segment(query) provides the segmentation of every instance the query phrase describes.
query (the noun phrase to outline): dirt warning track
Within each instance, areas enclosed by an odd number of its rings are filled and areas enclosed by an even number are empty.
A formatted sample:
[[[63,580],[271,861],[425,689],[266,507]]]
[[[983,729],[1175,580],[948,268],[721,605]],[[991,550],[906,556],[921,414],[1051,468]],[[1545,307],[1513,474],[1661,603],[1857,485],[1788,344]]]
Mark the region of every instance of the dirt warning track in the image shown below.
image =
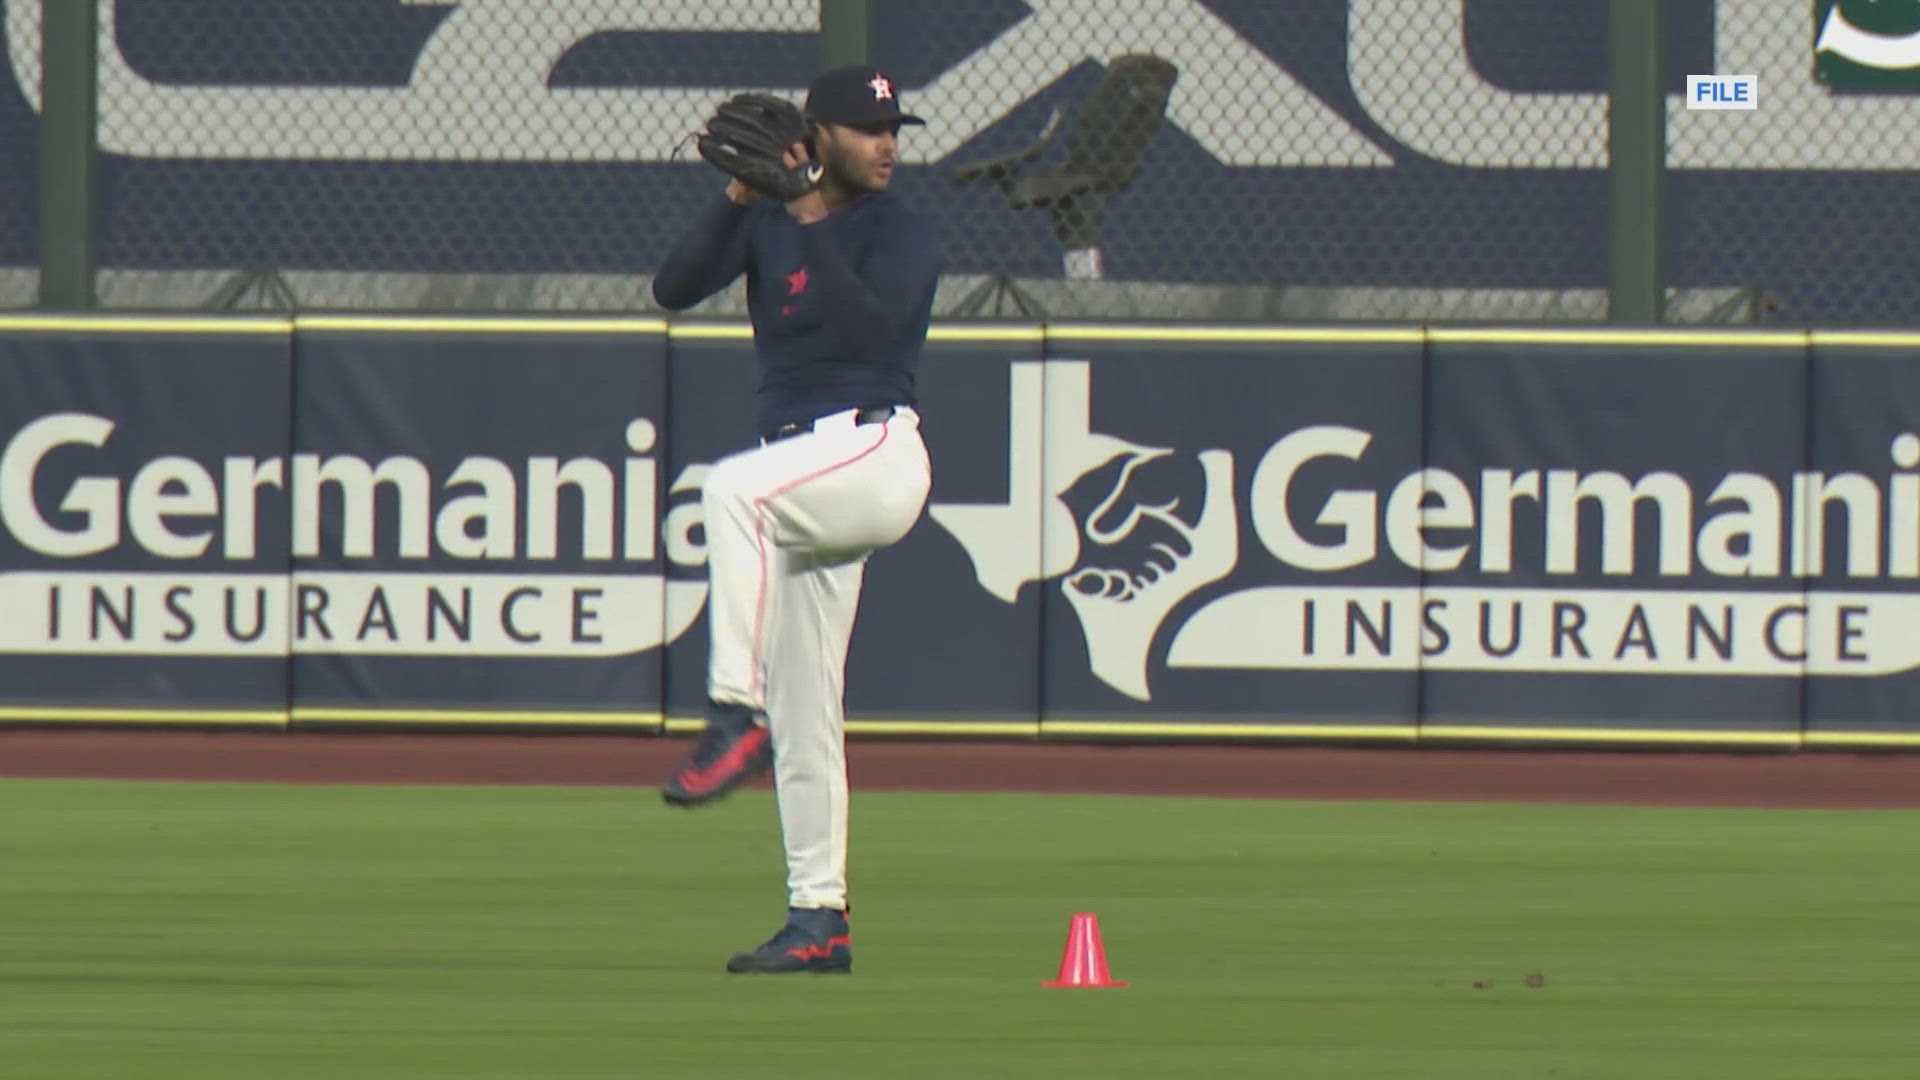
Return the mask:
[[[1515,801],[1637,805],[1835,808],[1920,808],[1920,754],[1603,752],[1339,748],[1262,745],[1166,746],[856,740],[849,745],[850,769],[855,790],[997,791],[1366,800]],[[58,730],[0,728],[0,776],[298,783],[436,783],[655,786],[690,744],[689,739],[648,736]]]

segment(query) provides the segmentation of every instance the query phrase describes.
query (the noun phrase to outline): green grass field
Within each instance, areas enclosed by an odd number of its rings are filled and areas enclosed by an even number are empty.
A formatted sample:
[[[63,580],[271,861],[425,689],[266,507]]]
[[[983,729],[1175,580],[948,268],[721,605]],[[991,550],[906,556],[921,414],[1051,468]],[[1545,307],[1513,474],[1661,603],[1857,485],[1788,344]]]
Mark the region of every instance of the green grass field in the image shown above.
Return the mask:
[[[756,791],[696,814],[669,812],[649,789],[282,787],[4,781],[0,786],[0,1077],[228,1078],[927,1077],[1802,1078],[1913,1077],[1920,1059],[1920,814],[1334,804],[1066,797],[857,795],[853,838],[856,970],[851,977],[730,978],[724,958],[775,930],[785,899],[771,798]],[[1097,912],[1121,991],[1047,991],[1072,912]]]

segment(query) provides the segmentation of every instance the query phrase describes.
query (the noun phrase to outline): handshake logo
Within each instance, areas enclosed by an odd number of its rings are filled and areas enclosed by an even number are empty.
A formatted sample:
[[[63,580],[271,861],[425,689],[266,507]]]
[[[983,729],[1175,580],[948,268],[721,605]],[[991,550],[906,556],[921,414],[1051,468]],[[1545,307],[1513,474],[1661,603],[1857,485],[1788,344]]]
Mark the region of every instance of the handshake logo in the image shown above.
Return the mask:
[[[1148,662],[1158,630],[1175,608],[1196,591],[1229,575],[1239,558],[1232,454],[1222,449],[1186,455],[1090,431],[1090,371],[1084,361],[1015,362],[1011,386],[1008,502],[1001,504],[933,504],[929,514],[966,549],[982,588],[1011,604],[1025,584],[1057,580],[1084,636],[1092,672],[1107,685],[1137,700],[1149,700]]]
[[[1092,430],[1088,361],[1014,363],[1006,502],[932,504],[929,514],[964,547],[982,588],[1009,604],[1032,582],[1057,590],[1079,623],[1092,675],[1135,701],[1151,701],[1149,673],[1156,654],[1176,669],[1575,672],[1733,676],[1882,675],[1919,669],[1920,537],[1920,433],[1899,431],[1888,444],[1887,470],[1764,474],[1744,469],[1692,480],[1670,467],[1630,475],[1610,468],[1516,467],[1510,460],[1412,467],[1389,449],[1368,461],[1372,432],[1326,422],[1295,427],[1257,453],[1244,498],[1253,549],[1243,553],[1235,454],[1223,448],[1184,453]],[[1842,591],[1822,586],[1843,568],[1848,580],[1876,580],[1880,587]],[[1345,573],[1365,568],[1376,578],[1358,585]]]

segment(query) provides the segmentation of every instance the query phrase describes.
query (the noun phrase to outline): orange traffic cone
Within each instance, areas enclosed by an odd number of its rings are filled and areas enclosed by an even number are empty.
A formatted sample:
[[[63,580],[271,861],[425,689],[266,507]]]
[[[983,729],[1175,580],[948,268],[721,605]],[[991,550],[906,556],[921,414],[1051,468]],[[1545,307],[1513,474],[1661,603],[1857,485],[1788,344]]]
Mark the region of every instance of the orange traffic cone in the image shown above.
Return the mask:
[[[1057,980],[1043,983],[1045,988],[1127,988],[1129,983],[1111,980],[1096,914],[1076,913],[1072,918]]]

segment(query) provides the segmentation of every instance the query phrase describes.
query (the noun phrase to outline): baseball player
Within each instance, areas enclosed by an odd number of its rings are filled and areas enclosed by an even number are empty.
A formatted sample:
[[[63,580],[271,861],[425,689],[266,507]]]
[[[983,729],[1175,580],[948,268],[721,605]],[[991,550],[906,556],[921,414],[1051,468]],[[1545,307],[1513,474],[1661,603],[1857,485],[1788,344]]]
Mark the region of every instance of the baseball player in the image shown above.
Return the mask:
[[[758,446],[717,461],[702,490],[710,578],[708,700],[704,735],[662,787],[668,804],[694,806],[713,801],[772,766],[788,873],[787,924],[765,943],[728,961],[729,972],[850,971],[846,868],[849,799],[844,750],[843,684],[845,663],[867,556],[905,537],[925,508],[931,467],[919,430],[915,376],[942,260],[930,225],[889,192],[900,125],[924,123],[903,111],[892,79],[870,66],[824,72],[808,90],[804,115],[787,100],[763,94],[739,94],[721,105],[697,141],[701,155],[733,178],[691,225],[655,275],[654,298],[669,311],[691,307],[744,275],[759,364]]]

